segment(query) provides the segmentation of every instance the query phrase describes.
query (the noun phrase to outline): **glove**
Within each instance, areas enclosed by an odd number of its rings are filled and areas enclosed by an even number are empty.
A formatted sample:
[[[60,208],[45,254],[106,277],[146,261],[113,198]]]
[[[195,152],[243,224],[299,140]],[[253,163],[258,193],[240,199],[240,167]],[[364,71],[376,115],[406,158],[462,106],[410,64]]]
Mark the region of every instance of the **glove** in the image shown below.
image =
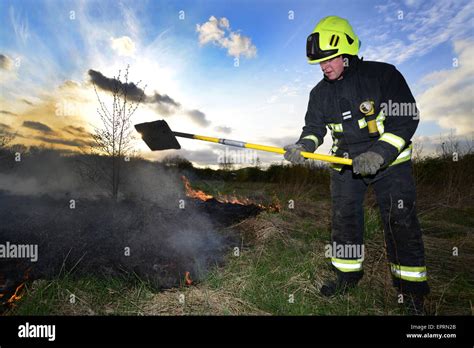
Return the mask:
[[[305,159],[301,154],[302,151],[306,151],[305,147],[301,144],[289,144],[291,145],[286,145],[284,148],[286,151],[284,155],[284,158],[294,164],[303,164],[305,161]]]
[[[363,176],[376,174],[378,170],[383,166],[384,160],[382,156],[377,153],[370,151],[363,153],[356,157],[353,161],[353,171],[355,174],[359,174]]]

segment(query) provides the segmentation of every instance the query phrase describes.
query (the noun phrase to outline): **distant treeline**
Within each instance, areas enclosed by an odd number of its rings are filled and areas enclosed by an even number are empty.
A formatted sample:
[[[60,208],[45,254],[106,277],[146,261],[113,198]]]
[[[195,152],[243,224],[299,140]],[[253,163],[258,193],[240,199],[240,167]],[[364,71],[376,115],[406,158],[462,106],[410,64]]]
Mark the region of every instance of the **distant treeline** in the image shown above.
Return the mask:
[[[266,168],[258,166],[235,169],[230,168],[224,169],[200,168],[194,167],[191,162],[180,156],[166,157],[162,162],[151,162],[139,157],[130,157],[129,164],[123,167],[136,168],[142,164],[147,166],[151,165],[168,172],[175,171],[180,174],[188,175],[194,179],[205,180],[215,180],[245,182],[258,182],[282,184],[290,183],[296,183],[312,185],[329,185],[329,167],[317,162],[309,162],[304,165],[293,165],[289,163],[273,164]],[[442,196],[443,200],[451,204],[455,204],[465,200],[472,201],[473,196],[474,152],[470,152],[457,156],[452,156],[446,153],[437,157],[427,157],[419,159],[413,161],[413,168],[419,191],[432,191],[432,195]],[[95,155],[77,154],[65,154],[51,149],[32,147],[27,149],[22,147],[22,161],[29,158],[46,163],[50,162],[52,158],[61,158],[73,167],[75,163],[81,163],[83,159],[95,158],[95,162],[107,163],[107,158]],[[15,167],[15,148],[0,149],[0,171],[4,172]]]

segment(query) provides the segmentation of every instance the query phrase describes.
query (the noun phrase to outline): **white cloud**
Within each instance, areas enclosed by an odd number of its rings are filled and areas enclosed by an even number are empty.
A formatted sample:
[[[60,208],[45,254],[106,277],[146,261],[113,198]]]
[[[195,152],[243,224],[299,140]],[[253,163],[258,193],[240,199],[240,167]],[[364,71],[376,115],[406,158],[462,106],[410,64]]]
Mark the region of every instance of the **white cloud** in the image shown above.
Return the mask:
[[[413,7],[418,6],[423,2],[420,0],[404,0],[405,5],[409,7]]]
[[[406,2],[408,9],[404,8],[402,3],[390,1],[384,6],[375,6],[383,20],[360,29],[360,34],[363,42],[365,38],[370,38],[369,46],[362,47],[362,55],[368,60],[374,60],[387,61],[398,64],[414,57],[420,57],[430,52],[439,45],[446,42],[472,37],[472,25],[471,21],[474,14],[474,3],[470,1],[448,0],[440,2],[428,2],[424,3],[412,0]],[[404,16],[399,18],[400,13]]]
[[[439,134],[427,136],[422,135],[413,137],[414,150],[416,155],[421,155],[421,157],[430,156],[437,156],[443,153],[442,147],[444,146],[448,153],[456,151],[460,156],[473,150],[474,140],[474,133],[471,133],[463,135],[455,135],[452,130]]]
[[[220,26],[225,28],[228,29],[230,28],[230,23],[228,19],[224,17],[222,17],[219,22],[220,22]]]
[[[215,16],[211,16],[208,21],[201,25],[197,24],[196,26],[196,30],[199,34],[199,43],[202,45],[212,42],[218,43],[223,39],[225,34],[224,30],[220,28],[219,22]]]
[[[123,3],[119,3],[119,7],[120,7],[123,18],[123,24],[125,32],[129,33],[129,34],[134,40],[134,41],[142,37],[142,32],[139,19],[137,17],[134,10],[128,7]],[[137,3],[135,3],[133,7],[134,9],[139,10],[137,7]]]
[[[20,15],[16,15],[13,6],[10,6],[9,11],[10,19],[16,35],[21,41],[24,45],[30,36],[27,18],[23,19]]]
[[[282,85],[269,96],[265,101],[269,104],[273,104],[278,101],[289,101],[288,98],[298,97],[302,95],[306,97],[308,92],[302,83],[300,78],[296,78],[292,81],[289,81],[285,84]],[[307,87],[311,88],[315,85],[309,85]]]
[[[248,37],[242,36],[238,33],[231,32],[228,38],[224,38],[222,41],[222,46],[228,49],[228,54],[234,57],[239,57],[241,54],[248,58],[252,58],[256,56],[257,51],[256,46],[252,44],[251,39]]]
[[[431,85],[422,93],[417,98],[421,114],[421,120],[435,121],[441,127],[445,129],[453,129],[457,135],[470,133],[474,131],[474,104],[473,100],[474,92],[474,65],[471,58],[474,54],[474,42],[470,40],[462,40],[454,42],[454,49],[459,58],[459,66],[444,70],[433,72],[427,75],[422,79],[422,83]]]
[[[112,49],[116,51],[120,56],[124,56],[128,57],[133,55],[135,51],[135,44],[130,37],[126,36],[121,36],[123,37],[115,38],[111,37],[111,45]]]
[[[204,45],[211,43],[227,49],[227,53],[231,56],[235,57],[239,57],[242,55],[248,58],[252,58],[256,56],[257,52],[256,46],[252,44],[251,38],[242,35],[238,32],[231,31],[229,20],[224,17],[218,19],[212,15],[208,21],[202,24],[196,24],[196,30],[199,34],[199,44]]]

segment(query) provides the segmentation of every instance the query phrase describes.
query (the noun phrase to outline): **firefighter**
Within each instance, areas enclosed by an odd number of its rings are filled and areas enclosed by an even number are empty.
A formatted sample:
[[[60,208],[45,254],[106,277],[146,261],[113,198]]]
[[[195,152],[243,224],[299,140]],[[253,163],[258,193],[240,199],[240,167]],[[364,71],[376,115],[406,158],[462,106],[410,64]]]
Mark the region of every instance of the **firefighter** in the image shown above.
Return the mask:
[[[319,22],[307,40],[307,57],[310,64],[319,64],[325,77],[311,91],[302,134],[296,144],[286,145],[284,158],[299,165],[306,160],[300,155],[301,151],[314,152],[322,143],[329,127],[333,141],[332,155],[353,159],[353,166],[331,165],[332,235],[332,245],[353,246],[342,250],[363,250],[364,217],[363,200],[369,184],[374,188],[383,223],[389,265],[394,285],[398,290],[398,303],[404,303],[412,314],[422,314],[424,298],[429,292],[422,237],[415,206],[415,187],[412,171],[411,155],[412,147],[411,139],[419,123],[418,110],[413,96],[402,74],[392,65],[386,63],[366,61],[358,57],[360,42],[348,21],[336,16],[328,16]],[[339,255],[334,253],[331,262],[338,278],[330,280],[321,287],[320,293],[326,297],[344,293],[358,283],[363,275],[363,255]]]

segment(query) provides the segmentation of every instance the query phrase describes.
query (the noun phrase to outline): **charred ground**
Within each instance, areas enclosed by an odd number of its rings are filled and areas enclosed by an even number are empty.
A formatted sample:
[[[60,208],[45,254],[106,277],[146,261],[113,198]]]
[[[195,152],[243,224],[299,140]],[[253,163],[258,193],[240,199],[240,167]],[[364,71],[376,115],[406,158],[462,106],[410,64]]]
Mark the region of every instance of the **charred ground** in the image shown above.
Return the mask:
[[[325,300],[318,295],[318,288],[326,276],[331,276],[331,268],[324,256],[324,246],[330,239],[330,211],[328,171],[324,167],[275,165],[267,169],[215,170],[193,168],[187,161],[159,164],[133,159],[130,163],[119,202],[114,202],[105,197],[99,180],[85,180],[74,168],[86,159],[76,156],[62,158],[45,151],[34,155],[42,160],[22,163],[23,169],[3,167],[1,203],[2,236],[16,241],[28,235],[50,251],[37,271],[36,281],[27,283],[21,300],[7,313],[14,314],[294,314],[378,315],[403,313],[393,300],[396,294],[392,288],[384,251],[382,227],[373,194],[369,192],[366,198],[366,274],[359,289],[340,298]],[[473,280],[470,268],[474,261],[473,216],[472,154],[466,154],[454,163],[450,157],[429,158],[415,162],[414,171],[417,182],[418,210],[423,229],[431,288],[428,310],[433,314],[472,314]],[[233,205],[213,198],[204,201],[186,196],[181,175],[188,177],[193,188],[213,197],[243,197],[244,204]],[[39,175],[46,160],[42,156],[53,157],[46,172],[55,180]],[[192,287],[185,286],[183,276],[188,270],[196,281]],[[187,211],[176,210],[180,198],[184,199]],[[128,259],[123,253],[125,244],[132,247]],[[18,271],[16,277],[24,277],[23,268],[8,266]],[[281,210],[261,208],[274,206],[275,202],[281,202]],[[74,304],[69,303],[71,294],[75,294],[79,300]],[[294,209],[287,209],[288,200],[296,201]],[[76,200],[75,211],[68,207],[72,198]],[[66,164],[67,170],[62,166],[50,167],[55,162]],[[181,294],[186,297],[185,304],[179,301]],[[59,179],[68,172],[67,181]],[[74,185],[65,191],[63,185]],[[237,245],[240,254],[232,252]]]

